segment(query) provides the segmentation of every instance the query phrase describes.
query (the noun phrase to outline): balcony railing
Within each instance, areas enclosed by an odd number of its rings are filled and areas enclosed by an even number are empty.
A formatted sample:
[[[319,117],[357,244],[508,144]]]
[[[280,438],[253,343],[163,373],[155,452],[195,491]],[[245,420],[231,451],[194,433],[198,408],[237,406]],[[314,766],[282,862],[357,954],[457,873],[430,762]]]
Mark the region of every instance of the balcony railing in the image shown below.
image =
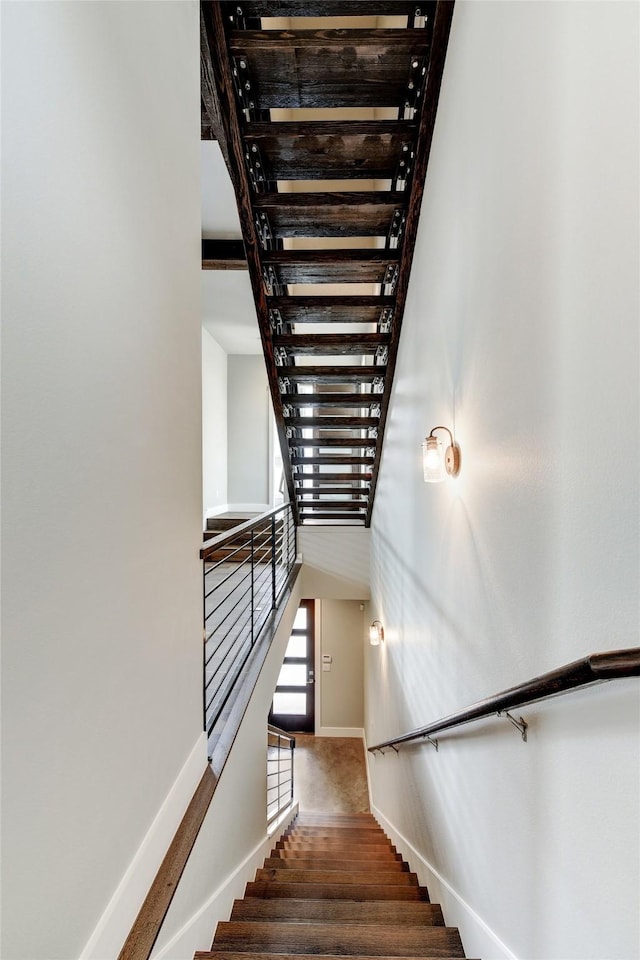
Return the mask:
[[[268,728],[267,753],[267,822],[268,826],[274,822],[285,808],[293,802],[294,790],[294,758],[295,738],[290,734],[269,723]]]
[[[201,549],[204,586],[204,718],[206,733],[210,735],[243,671],[252,650],[270,619],[287,584],[296,558],[296,530],[290,504],[286,503],[206,542]]]

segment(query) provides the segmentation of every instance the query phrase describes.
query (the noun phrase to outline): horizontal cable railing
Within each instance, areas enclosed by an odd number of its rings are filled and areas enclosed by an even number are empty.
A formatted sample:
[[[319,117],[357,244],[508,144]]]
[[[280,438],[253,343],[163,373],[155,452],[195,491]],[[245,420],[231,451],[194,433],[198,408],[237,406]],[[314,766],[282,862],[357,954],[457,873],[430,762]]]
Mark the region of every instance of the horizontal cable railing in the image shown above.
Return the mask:
[[[267,753],[267,824],[270,825],[293,800],[294,792],[294,758],[295,738],[290,734],[270,724],[268,728]]]
[[[296,529],[290,504],[286,503],[203,543],[200,555],[203,561],[204,631],[204,715],[206,733],[210,735],[256,642],[267,624],[288,582],[296,557]]]
[[[428,740],[437,748],[436,734],[489,716],[504,716],[520,730],[522,737],[526,742],[527,724],[522,718],[516,719],[507,712],[512,709],[570,692],[579,688],[602,682],[629,677],[640,676],[640,647],[593,654],[501,692],[446,717],[400,736],[383,741],[368,748],[370,752],[382,751],[386,748],[397,749],[401,745],[424,739]]]

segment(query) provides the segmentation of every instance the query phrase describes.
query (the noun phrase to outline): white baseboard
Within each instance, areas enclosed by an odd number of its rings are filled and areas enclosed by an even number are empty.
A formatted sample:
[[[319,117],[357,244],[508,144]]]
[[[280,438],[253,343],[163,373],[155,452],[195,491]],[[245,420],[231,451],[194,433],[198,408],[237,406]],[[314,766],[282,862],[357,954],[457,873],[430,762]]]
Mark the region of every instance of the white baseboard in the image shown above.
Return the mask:
[[[183,960],[187,957],[193,957],[195,951],[201,948],[202,943],[210,942],[217,923],[221,920],[228,920],[235,900],[243,897],[246,883],[251,880],[273,847],[275,834],[281,834],[298,812],[298,804],[296,803],[287,808],[272,825],[264,838],[217,888],[200,908],[158,952],[151,955],[152,960]]]
[[[452,925],[452,918],[461,931],[466,955],[474,956],[480,955],[487,960],[519,960],[516,956],[489,926],[438,871],[384,815],[371,800],[370,804],[372,812],[379,823],[408,864],[411,870],[417,874],[420,884],[429,887],[431,899],[441,904],[448,925]],[[473,944],[465,942],[464,926],[468,930],[468,940],[473,939]]]
[[[118,956],[188,806],[207,766],[207,739],[204,731],[199,736],[188,757],[159,810],[83,950],[80,954],[80,960],[102,960],[106,957]]]
[[[338,727],[321,727],[315,731],[315,735],[320,737],[347,738],[364,738],[364,732],[362,728]]]

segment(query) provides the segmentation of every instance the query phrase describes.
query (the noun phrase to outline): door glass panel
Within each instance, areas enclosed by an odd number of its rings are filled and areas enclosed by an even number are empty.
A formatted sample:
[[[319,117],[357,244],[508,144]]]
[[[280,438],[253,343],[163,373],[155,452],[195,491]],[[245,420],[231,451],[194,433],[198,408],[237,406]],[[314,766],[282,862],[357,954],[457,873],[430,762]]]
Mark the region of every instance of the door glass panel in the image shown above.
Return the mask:
[[[289,664],[285,663],[282,667],[279,676],[277,686],[306,686],[307,678],[307,669],[306,664]]]
[[[287,658],[293,657],[300,658],[306,658],[307,643],[307,639],[306,635],[294,635],[290,637],[285,656]]]
[[[306,630],[307,626],[307,620],[308,608],[305,606],[300,606],[296,614],[293,625],[293,630]]]
[[[303,715],[306,711],[306,693],[287,693],[275,692],[273,702],[273,713],[283,715]]]

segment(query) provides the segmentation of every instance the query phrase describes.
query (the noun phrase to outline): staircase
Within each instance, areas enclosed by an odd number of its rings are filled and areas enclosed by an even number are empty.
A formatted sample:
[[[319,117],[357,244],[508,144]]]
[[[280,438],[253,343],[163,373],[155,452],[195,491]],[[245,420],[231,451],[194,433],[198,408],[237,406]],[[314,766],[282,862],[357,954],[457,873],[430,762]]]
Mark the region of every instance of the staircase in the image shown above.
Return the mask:
[[[453,9],[453,0],[233,0],[203,0],[201,6],[202,136],[218,140],[234,186],[289,494],[296,523],[370,525],[386,420]],[[203,241],[203,269],[215,269],[207,241]]]
[[[375,958],[461,958],[465,956],[458,929],[445,927],[440,905],[430,903],[428,895],[370,814],[326,815],[300,814],[258,871],[254,882],[247,883],[245,899],[235,902],[229,922],[219,922],[210,952],[197,952],[195,960],[293,960],[315,954],[327,960],[334,957]]]
[[[252,532],[248,530],[241,530],[236,535],[207,556],[207,564],[223,561],[240,564],[250,560],[252,555],[251,548]],[[254,512],[236,511],[207,518],[203,538],[205,543],[223,534],[230,534],[236,527],[240,527],[260,515]],[[254,562],[263,564],[271,562],[272,554],[269,543],[272,530],[271,520],[267,519],[253,531],[254,549]],[[278,538],[282,535],[283,522],[279,518],[275,525]]]

